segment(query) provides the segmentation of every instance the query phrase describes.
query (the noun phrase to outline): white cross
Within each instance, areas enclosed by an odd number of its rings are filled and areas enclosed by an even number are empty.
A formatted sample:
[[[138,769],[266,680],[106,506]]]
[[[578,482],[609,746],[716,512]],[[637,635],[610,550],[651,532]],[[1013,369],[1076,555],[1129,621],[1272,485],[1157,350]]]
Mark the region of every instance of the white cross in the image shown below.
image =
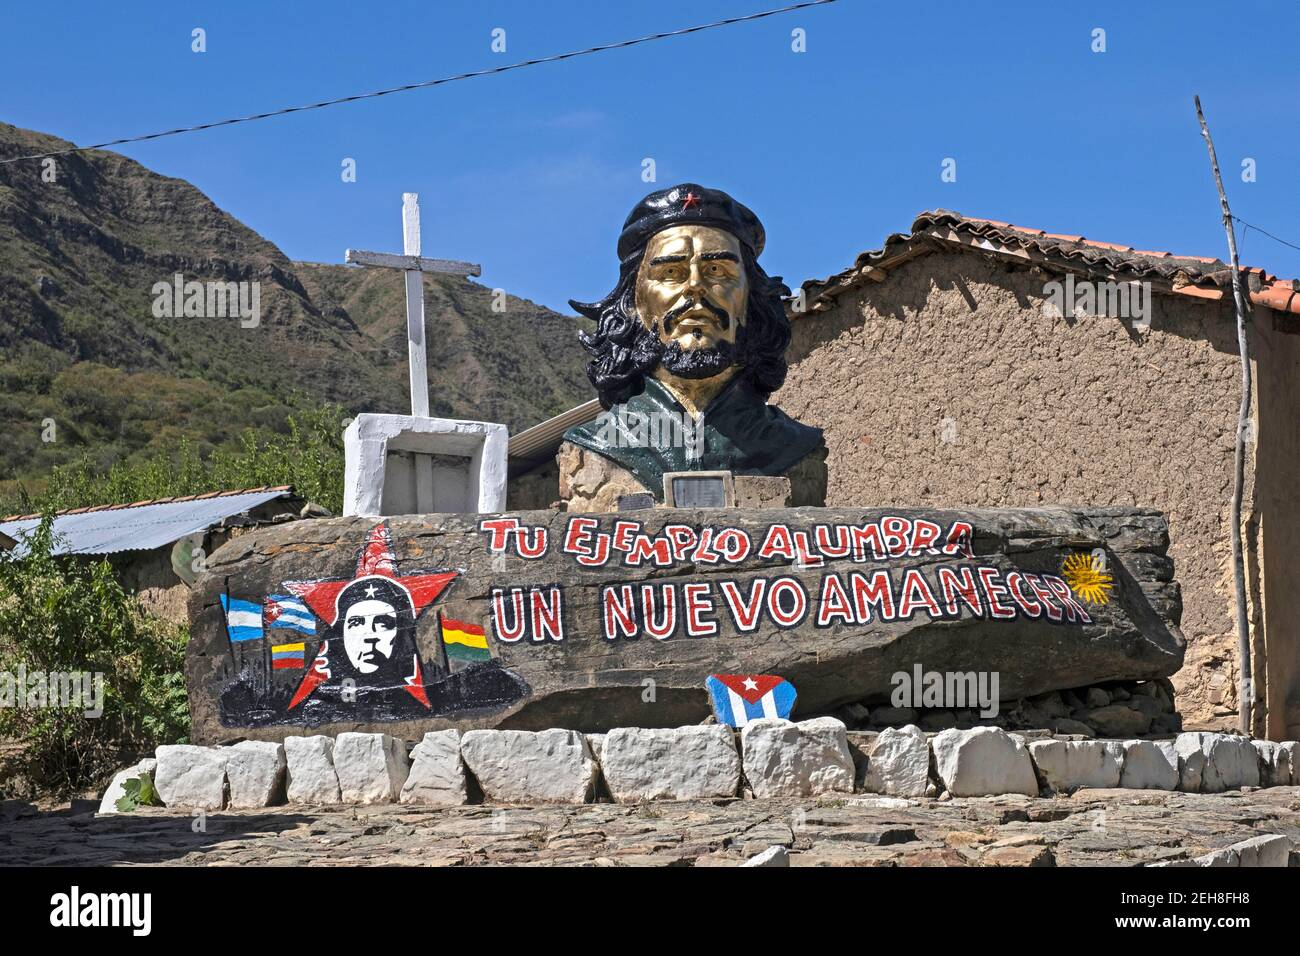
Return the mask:
[[[421,256],[421,236],[418,193],[403,193],[403,220],[404,254],[400,255],[354,250],[346,250],[345,262],[354,265],[400,269],[404,272],[406,300],[410,390],[412,416],[419,418],[429,418],[429,402],[423,287],[422,273],[430,272],[469,276],[481,275],[480,265],[453,260],[429,259]],[[434,475],[432,458],[426,454],[413,454],[416,507],[421,514],[434,508]]]
[[[460,261],[425,258],[421,256],[421,238],[418,193],[403,193],[403,210],[404,255],[398,255],[348,249],[345,254],[345,263],[364,266],[400,269],[404,271],[406,296],[410,391],[412,416],[429,417],[429,404],[422,273],[428,272],[470,276],[481,275],[480,265]]]

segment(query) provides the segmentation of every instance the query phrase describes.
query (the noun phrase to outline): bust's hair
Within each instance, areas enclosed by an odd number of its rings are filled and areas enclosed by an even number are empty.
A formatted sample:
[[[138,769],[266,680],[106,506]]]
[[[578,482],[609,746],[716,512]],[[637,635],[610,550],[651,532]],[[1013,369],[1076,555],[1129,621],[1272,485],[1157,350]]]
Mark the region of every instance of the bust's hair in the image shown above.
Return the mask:
[[[643,325],[636,311],[635,298],[636,280],[645,251],[644,244],[622,261],[617,285],[604,299],[593,303],[569,302],[581,314],[597,323],[594,333],[579,332],[580,341],[591,357],[586,372],[604,408],[626,401],[644,389],[644,376],[656,367],[665,348],[654,331]],[[737,332],[737,362],[743,370],[739,373],[764,400],[784,383],[787,371],[786,351],[791,340],[791,328],[780,297],[791,293],[780,277],[768,277],[747,247],[741,242],[741,257],[750,286],[745,317]]]

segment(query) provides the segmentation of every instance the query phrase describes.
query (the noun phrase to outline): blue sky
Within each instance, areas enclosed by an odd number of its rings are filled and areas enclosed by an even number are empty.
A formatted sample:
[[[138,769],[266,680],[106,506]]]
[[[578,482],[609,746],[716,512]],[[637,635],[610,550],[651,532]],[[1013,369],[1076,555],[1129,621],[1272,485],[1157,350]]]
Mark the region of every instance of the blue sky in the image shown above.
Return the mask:
[[[421,193],[425,254],[482,262],[484,283],[567,311],[566,299],[603,296],[615,278],[614,240],[625,214],[646,191],[689,180],[726,189],[755,210],[768,226],[766,269],[791,283],[836,272],[932,207],[1148,248],[1227,257],[1215,194],[1191,101],[1199,91],[1211,124],[1235,214],[1300,245],[1300,73],[1293,40],[1300,16],[1294,3],[893,3],[841,0],[831,5],[643,46],[309,113],[126,147],[121,151],[159,172],[188,180],[295,259],[341,263],[345,247],[400,251],[400,193]],[[143,0],[111,5],[81,1],[55,9],[39,3],[6,4],[0,47],[1,119],[83,144],[458,73],[779,6],[781,0],[662,0],[656,3],[545,2],[183,3]],[[1289,277],[1300,276],[1300,253],[1251,232],[1243,240],[1243,261]],[[207,30],[207,53],[190,51],[194,27]],[[806,30],[807,52],[791,52],[791,30]],[[490,50],[493,28],[506,30],[506,53]],[[356,159],[357,182],[342,182],[341,162]],[[944,158],[956,159],[956,182],[940,181]],[[1241,182],[1244,157],[1256,160],[1257,181]],[[642,161],[655,160],[657,183],[642,182]],[[1105,29],[1106,52],[1091,52],[1095,28]]]

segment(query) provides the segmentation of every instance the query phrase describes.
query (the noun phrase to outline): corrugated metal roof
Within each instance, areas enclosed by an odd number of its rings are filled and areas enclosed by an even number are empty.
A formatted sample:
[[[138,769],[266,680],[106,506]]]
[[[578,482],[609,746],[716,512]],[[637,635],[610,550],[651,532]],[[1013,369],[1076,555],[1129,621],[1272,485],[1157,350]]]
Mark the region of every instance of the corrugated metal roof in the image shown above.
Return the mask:
[[[56,515],[54,519],[56,539],[55,554],[105,554],[134,550],[150,550],[167,545],[188,534],[206,529],[227,518],[289,493],[284,488],[182,501],[137,505]],[[39,517],[0,523],[0,531],[20,541],[16,552],[21,554],[24,549],[22,535],[39,524]]]
[[[511,437],[508,450],[510,471],[512,475],[530,470],[543,461],[554,458],[565,432],[571,427],[591,421],[599,415],[602,409],[598,399],[593,399],[527,429]]]

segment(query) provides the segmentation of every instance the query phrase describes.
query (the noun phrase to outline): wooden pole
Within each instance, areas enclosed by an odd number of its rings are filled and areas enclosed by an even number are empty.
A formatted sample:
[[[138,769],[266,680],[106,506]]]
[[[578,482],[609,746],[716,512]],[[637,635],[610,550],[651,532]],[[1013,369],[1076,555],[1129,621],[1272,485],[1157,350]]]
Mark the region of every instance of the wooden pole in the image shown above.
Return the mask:
[[[1242,507],[1246,435],[1250,426],[1252,378],[1246,327],[1246,305],[1241,286],[1240,266],[1232,216],[1224,188],[1211,135],[1198,96],[1194,96],[1194,103],[1202,134],[1206,143],[1220,202],[1222,218],[1230,252],[1241,374],[1241,397],[1235,446],[1233,492],[1231,506],[1231,542],[1241,679],[1240,692],[1240,729],[1248,735],[1252,733],[1252,714],[1254,697],[1242,538]]]

